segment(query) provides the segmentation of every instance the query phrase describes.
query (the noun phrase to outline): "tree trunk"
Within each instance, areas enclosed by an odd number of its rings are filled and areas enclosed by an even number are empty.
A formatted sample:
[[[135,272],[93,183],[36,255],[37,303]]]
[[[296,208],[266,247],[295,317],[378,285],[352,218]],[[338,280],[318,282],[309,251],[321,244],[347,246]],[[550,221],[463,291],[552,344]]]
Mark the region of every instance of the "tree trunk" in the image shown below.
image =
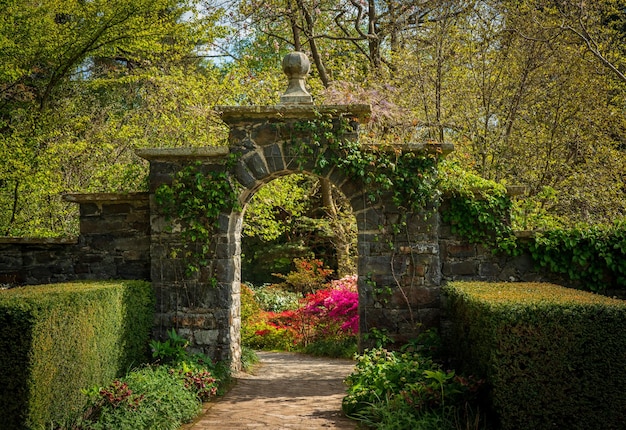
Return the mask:
[[[350,250],[351,244],[350,235],[339,216],[333,194],[332,185],[328,179],[324,178],[319,178],[322,197],[322,203],[330,223],[334,232],[333,243],[336,253],[338,265],[337,275],[341,277],[354,274],[354,265],[351,260],[350,255]],[[319,76],[325,88],[329,87],[331,82],[325,67],[316,43],[313,18],[304,4],[302,0],[295,0],[295,5],[302,17],[304,25],[304,29],[298,26],[296,14],[293,8],[292,0],[287,4],[290,9],[289,17],[294,41],[294,47],[296,51],[301,51],[300,36],[300,31],[302,30],[307,39],[311,54],[312,59]]]

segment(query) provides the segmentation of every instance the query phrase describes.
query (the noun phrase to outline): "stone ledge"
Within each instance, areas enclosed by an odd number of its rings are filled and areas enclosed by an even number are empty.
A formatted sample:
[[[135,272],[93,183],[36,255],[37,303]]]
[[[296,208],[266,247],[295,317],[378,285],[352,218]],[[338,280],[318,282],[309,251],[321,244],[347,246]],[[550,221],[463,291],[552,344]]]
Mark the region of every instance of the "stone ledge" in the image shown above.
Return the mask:
[[[229,154],[229,148],[226,146],[215,146],[213,147],[191,147],[169,148],[155,148],[139,149],[135,150],[135,154],[140,157],[150,161],[169,161],[177,159],[196,159],[216,157],[222,157]]]
[[[537,233],[537,231],[531,230],[525,230],[521,231],[514,231],[514,234],[516,238],[523,240],[529,240],[534,239]]]
[[[148,200],[149,196],[149,192],[128,192],[124,193],[72,193],[64,194],[63,197],[64,201],[79,203],[102,202],[135,202],[139,200]]]
[[[44,238],[22,237],[0,237],[0,244],[14,244],[37,245],[54,245],[59,244],[63,245],[67,244],[72,245],[79,243],[77,238]]]
[[[244,120],[275,119],[314,119],[320,115],[346,115],[354,117],[361,121],[367,120],[371,114],[371,106],[367,104],[341,105],[324,105],[320,106],[308,105],[284,105],[262,106],[258,105],[248,106],[216,106],[215,109],[221,116],[223,121],[229,124]]]

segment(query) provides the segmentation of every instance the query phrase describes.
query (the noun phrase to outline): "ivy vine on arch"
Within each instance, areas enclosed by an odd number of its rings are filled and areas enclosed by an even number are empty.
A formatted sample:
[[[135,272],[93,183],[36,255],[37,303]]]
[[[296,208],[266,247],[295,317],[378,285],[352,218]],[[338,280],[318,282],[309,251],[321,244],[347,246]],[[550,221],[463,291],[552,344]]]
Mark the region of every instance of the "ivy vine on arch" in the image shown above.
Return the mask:
[[[183,242],[182,248],[172,250],[172,257],[182,257],[186,263],[186,275],[190,276],[199,271],[201,267],[207,266],[212,250],[212,239],[219,226],[219,214],[241,210],[238,199],[238,189],[229,176],[229,172],[239,158],[239,154],[230,154],[223,165],[223,169],[204,171],[202,163],[198,161],[183,168],[174,175],[171,185],[163,184],[155,191],[155,198],[167,220],[171,222],[175,219],[180,223]]]

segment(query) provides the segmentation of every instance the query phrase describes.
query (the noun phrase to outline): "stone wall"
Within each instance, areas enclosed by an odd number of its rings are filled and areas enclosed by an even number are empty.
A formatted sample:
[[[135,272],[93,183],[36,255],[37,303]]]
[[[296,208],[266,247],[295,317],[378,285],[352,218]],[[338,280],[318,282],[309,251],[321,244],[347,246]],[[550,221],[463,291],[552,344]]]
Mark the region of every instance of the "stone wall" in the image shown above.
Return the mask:
[[[129,194],[73,194],[65,196],[67,200],[78,203],[80,208],[80,236],[76,239],[46,239],[0,238],[0,283],[7,286],[52,283],[84,279],[149,279],[150,273],[150,218],[149,197],[147,193],[131,193]]]
[[[551,282],[566,286],[575,287],[567,277],[557,275],[537,267],[530,254],[524,253],[513,257],[500,253],[494,254],[491,249],[478,244],[473,244],[452,233],[452,226],[441,221],[438,233],[438,240],[441,263],[442,283],[450,281],[491,281],[514,282]],[[447,200],[445,198],[438,212],[445,211],[448,206]],[[525,237],[517,237],[521,242]]]
[[[37,284],[61,282],[76,279],[76,275],[74,267],[77,256],[76,239],[35,239],[13,238],[0,238],[0,285],[7,286]]]

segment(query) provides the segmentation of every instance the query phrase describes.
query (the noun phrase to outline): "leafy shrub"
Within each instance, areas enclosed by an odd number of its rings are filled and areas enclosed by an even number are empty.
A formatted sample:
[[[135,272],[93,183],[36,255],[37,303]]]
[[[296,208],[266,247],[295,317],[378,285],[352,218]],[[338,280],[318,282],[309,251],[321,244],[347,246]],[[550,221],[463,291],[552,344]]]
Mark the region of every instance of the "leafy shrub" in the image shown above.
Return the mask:
[[[183,423],[191,421],[201,411],[201,404],[195,391],[185,386],[185,376],[164,366],[147,366],[139,370],[132,372],[124,378],[115,381],[109,386],[98,391],[96,395],[92,395],[92,404],[89,415],[83,425],[85,429],[96,430],[114,429],[125,430],[136,430],[140,429],[149,430],[177,430]]]
[[[255,293],[249,285],[244,283],[245,284],[241,284],[241,291],[240,295],[241,307],[241,319],[243,325],[245,322],[259,314],[262,310],[262,309],[258,301],[256,300]]]
[[[259,362],[259,358],[255,351],[251,348],[245,345],[242,345],[241,349],[241,366],[244,371],[250,370],[255,364]]]
[[[475,403],[482,381],[457,375],[454,371],[446,371],[427,354],[428,348],[421,348],[417,352],[412,345],[402,351],[389,351],[382,347],[368,350],[362,355],[358,356],[354,372],[346,378],[348,393],[342,403],[344,412],[350,417],[356,419],[376,428],[386,429],[395,428],[456,428],[442,425],[443,421],[451,425],[458,419],[466,420],[470,417],[464,415],[467,405]],[[435,427],[433,423],[437,423],[441,427]]]
[[[626,368],[620,364],[626,355],[626,302],[550,284],[455,282],[445,286],[446,310],[452,323],[447,345],[464,368],[485,378],[492,388],[492,403],[504,429],[545,429],[550,428],[587,429],[591,428],[618,429],[626,422],[626,394],[623,389],[626,384]]]
[[[618,289],[626,289],[626,223],[622,222],[607,226],[586,226],[582,225],[567,229],[562,229],[540,232],[527,246],[534,260],[542,267],[548,269],[554,273],[565,274],[572,280],[579,281],[581,288],[592,291],[602,292],[611,287]]]
[[[189,354],[186,349],[186,342],[173,330],[168,333],[169,339],[165,342],[152,342],[157,345],[154,351],[164,351],[163,345],[172,340],[178,346],[172,350],[172,354],[159,355],[158,363],[145,366],[130,372],[123,378],[117,379],[104,388],[93,388],[86,392],[90,400],[81,422],[73,426],[88,430],[121,429],[145,430],[154,429],[178,429],[183,423],[191,421],[201,410],[201,402],[205,402],[218,395],[220,390],[230,377],[229,367],[223,363],[214,363],[202,354]]]
[[[405,402],[391,399],[372,404],[367,414],[358,418],[360,423],[364,424],[368,429],[385,430],[472,430],[489,429],[484,417],[469,407],[448,406],[433,410],[427,410],[416,414],[413,408]]]
[[[279,312],[296,309],[299,307],[299,299],[301,299],[301,295],[297,293],[285,290],[278,285],[272,284],[274,285],[264,285],[258,288],[253,289],[254,293],[254,297],[256,301],[263,310],[273,312]]]
[[[306,345],[299,347],[301,351],[307,354],[324,357],[343,358],[353,358],[358,350],[358,344],[356,336],[350,336],[342,339],[324,339],[314,340]]]
[[[473,243],[480,243],[497,250],[501,250],[513,254],[517,253],[517,242],[511,227],[510,218],[512,204],[511,200],[507,195],[507,190],[504,185],[488,180],[464,170],[457,164],[444,162],[441,171],[441,188],[444,193],[448,197],[442,211],[442,219],[451,225],[452,233],[457,234]]]
[[[170,329],[172,330],[167,332],[169,338],[162,342],[155,340],[150,341],[150,346],[152,350],[152,357],[162,363],[175,362],[182,360],[187,356],[186,348],[189,344],[189,341],[176,333],[174,329]]]

